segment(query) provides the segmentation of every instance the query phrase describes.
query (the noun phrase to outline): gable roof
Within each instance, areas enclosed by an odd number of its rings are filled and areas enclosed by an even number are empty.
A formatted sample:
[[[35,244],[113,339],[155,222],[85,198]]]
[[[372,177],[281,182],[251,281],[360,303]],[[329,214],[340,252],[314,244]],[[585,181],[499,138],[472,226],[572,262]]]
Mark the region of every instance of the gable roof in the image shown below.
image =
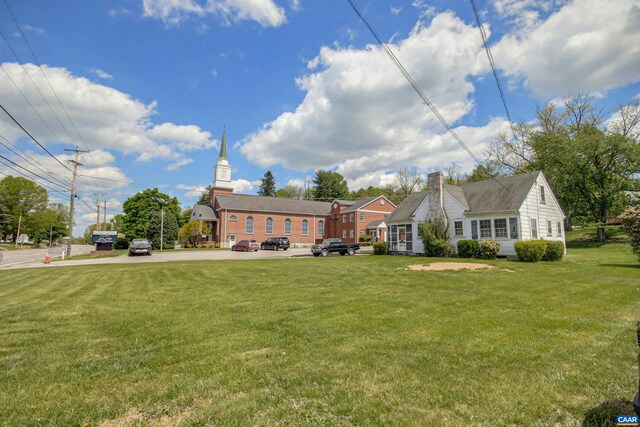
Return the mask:
[[[411,221],[414,213],[418,207],[422,202],[428,195],[428,191],[421,191],[419,192],[414,192],[408,195],[404,200],[394,211],[386,220],[386,222],[396,221],[407,220]]]
[[[517,175],[464,184],[457,189],[453,186],[447,186],[447,191],[464,205],[466,205],[470,214],[510,211],[516,210],[520,208],[530,190],[541,173],[540,171],[536,171]],[[461,198],[460,189],[464,196],[464,202]]]
[[[219,221],[215,214],[212,208],[207,205],[203,205],[197,204],[193,207],[191,219],[194,220],[215,221]]]
[[[234,194],[230,195],[221,195],[215,196],[220,209],[236,210],[243,211],[267,212],[287,214],[302,214],[328,216],[331,210],[331,203],[305,200],[272,197],[268,197],[253,195]]]
[[[372,202],[380,198],[384,198],[386,202],[394,206],[395,206],[390,200],[383,196],[375,196],[361,199],[352,202],[351,206],[350,206],[342,211],[344,213],[354,212]]]

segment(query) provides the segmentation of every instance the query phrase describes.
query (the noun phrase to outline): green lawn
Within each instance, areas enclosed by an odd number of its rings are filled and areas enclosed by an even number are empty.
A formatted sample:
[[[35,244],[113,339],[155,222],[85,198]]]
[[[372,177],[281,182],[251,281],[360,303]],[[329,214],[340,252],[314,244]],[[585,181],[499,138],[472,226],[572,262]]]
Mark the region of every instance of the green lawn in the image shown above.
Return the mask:
[[[213,261],[74,267],[3,271],[0,286],[0,425],[385,425],[568,425],[597,424],[607,415],[632,414],[630,404],[638,379],[634,323],[640,315],[640,266],[627,245],[611,244],[596,248],[572,249],[561,263],[529,264],[503,260],[489,262],[500,269],[485,271],[418,272],[405,270],[406,265],[436,261],[424,258],[363,256],[251,261]]]

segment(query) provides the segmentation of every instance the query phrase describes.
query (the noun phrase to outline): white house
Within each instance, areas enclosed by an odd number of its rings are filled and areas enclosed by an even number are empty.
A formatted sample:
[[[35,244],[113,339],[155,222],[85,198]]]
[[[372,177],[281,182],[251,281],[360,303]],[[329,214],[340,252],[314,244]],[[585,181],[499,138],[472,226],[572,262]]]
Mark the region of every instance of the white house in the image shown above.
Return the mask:
[[[500,242],[501,247],[498,256],[516,256],[514,243],[519,240],[553,240],[565,242],[563,223],[565,217],[542,172],[538,171],[508,177],[493,179],[456,186],[444,184],[444,174],[440,172],[428,174],[428,190],[410,194],[386,220],[390,253],[423,254],[424,250],[423,244],[418,235],[418,224],[432,218],[442,217],[448,227],[450,239],[456,249],[458,240],[474,239],[479,240],[494,240]]]

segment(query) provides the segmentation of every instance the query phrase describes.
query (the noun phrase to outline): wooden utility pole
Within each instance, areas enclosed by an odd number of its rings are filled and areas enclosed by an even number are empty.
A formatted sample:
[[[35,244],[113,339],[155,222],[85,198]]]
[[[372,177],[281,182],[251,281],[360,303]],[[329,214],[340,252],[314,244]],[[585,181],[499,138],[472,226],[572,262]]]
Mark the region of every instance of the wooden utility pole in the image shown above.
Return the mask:
[[[107,200],[104,200],[103,203],[104,203],[103,212],[103,223],[106,230],[107,228]]]
[[[99,192],[97,195],[97,202],[96,200],[97,206],[97,214],[96,231],[100,231],[101,229],[101,225],[100,221],[101,219],[100,215],[101,211],[101,195]]]
[[[70,216],[68,228],[69,239],[67,245],[66,257],[71,255],[71,241],[73,236],[74,214],[76,191],[77,167],[83,165],[78,162],[79,154],[88,152],[86,151],[79,150],[77,146],[74,150],[69,149],[65,149],[64,151],[75,152],[75,160],[67,160],[74,165],[73,173],[72,186],[70,200]]]
[[[15,240],[15,246],[17,249],[18,245],[18,242],[20,235],[21,221],[22,215],[20,215],[19,218],[19,220],[17,232]]]

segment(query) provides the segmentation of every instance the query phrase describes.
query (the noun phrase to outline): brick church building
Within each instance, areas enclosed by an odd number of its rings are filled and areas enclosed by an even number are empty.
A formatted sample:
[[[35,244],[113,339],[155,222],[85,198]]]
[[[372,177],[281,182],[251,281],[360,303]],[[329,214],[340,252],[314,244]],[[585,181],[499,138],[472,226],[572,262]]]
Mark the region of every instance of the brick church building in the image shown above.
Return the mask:
[[[368,234],[381,241],[386,240],[386,231],[385,218],[393,212],[396,206],[384,196],[365,198],[356,201],[338,200],[327,202],[238,194],[234,194],[231,179],[231,169],[227,156],[226,133],[224,131],[218,160],[214,168],[214,179],[209,198],[209,205],[194,205],[191,219],[209,222],[210,233],[206,240],[219,243],[221,247],[230,247],[240,240],[255,240],[259,243],[270,237],[288,237],[292,245],[310,245],[330,237],[338,237],[349,243],[358,242],[360,234]]]

